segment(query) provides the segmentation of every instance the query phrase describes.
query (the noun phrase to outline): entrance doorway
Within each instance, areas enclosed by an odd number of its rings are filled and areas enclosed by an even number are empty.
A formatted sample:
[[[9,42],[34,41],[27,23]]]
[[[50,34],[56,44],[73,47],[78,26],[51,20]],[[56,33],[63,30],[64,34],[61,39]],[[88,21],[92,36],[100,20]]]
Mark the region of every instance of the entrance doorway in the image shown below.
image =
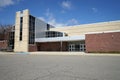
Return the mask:
[[[70,42],[68,45],[68,51],[79,51],[84,52],[86,50],[85,47],[85,42],[83,41],[81,42]]]

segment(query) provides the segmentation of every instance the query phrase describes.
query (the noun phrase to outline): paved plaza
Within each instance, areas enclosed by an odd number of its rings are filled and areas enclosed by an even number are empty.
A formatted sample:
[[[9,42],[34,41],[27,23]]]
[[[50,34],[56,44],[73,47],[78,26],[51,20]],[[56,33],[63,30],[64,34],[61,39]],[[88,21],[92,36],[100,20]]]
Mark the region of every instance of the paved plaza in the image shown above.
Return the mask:
[[[120,80],[120,56],[109,56],[105,55],[99,56],[95,55],[89,56],[91,55],[37,55],[19,54],[6,54],[4,55],[0,54],[0,80]]]

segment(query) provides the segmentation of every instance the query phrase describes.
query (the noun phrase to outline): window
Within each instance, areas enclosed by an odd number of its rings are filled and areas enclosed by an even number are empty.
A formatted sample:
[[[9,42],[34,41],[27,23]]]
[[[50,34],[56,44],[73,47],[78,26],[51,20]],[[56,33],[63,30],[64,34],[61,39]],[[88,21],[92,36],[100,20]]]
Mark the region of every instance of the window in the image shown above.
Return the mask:
[[[47,31],[46,33],[46,37],[63,37],[63,33],[59,32],[51,31]]]
[[[35,36],[35,17],[34,17],[30,15],[29,18],[29,44],[34,44]]]
[[[22,33],[23,21],[23,17],[20,17],[20,36],[19,40],[22,41]]]
[[[48,23],[47,25],[47,30],[49,30],[50,29],[50,25]]]

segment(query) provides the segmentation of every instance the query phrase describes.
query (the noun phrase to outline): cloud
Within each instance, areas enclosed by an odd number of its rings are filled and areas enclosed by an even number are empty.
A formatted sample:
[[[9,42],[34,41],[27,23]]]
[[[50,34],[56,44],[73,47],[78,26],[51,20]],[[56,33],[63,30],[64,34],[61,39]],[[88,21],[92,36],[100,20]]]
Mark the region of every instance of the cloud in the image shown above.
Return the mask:
[[[96,8],[92,8],[92,10],[94,13],[98,12],[98,9]]]
[[[57,22],[55,17],[54,16],[52,12],[51,13],[49,8],[46,10],[45,17],[41,17],[44,21],[56,27],[66,26],[64,25],[66,24],[59,23]]]
[[[66,11],[64,10],[62,10],[61,13],[66,13]]]
[[[38,17],[40,20],[45,21],[46,21],[44,17]]]
[[[8,5],[13,5],[17,2],[20,2],[22,0],[0,0],[0,8],[3,7],[10,6]]]
[[[50,16],[46,18],[44,17],[37,17],[40,19],[43,21],[44,21],[56,27],[62,27],[67,25],[62,23],[57,22],[55,18],[54,17],[50,18],[52,17]]]
[[[14,4],[13,0],[0,0],[0,7],[5,7],[6,6],[13,5]]]
[[[57,22],[55,18],[50,20],[49,19],[48,23],[56,27],[61,27],[66,26],[66,24],[60,23]]]
[[[49,7],[46,11],[45,15],[48,16],[52,16],[54,14],[51,13]]]
[[[48,21],[53,20],[54,20],[54,16],[52,12],[51,13],[49,8],[47,9],[45,14],[48,20]]]
[[[67,26],[78,25],[79,24],[77,20],[75,19],[71,19],[65,22],[66,23],[61,23],[57,22],[55,18],[52,19],[47,21],[48,23],[56,27],[63,27]]]
[[[73,18],[69,20],[64,23],[57,22],[57,21],[52,12],[50,12],[50,9],[47,9],[45,15],[45,17],[37,17],[40,19],[43,21],[44,21],[56,27],[59,27],[70,26],[79,24],[77,20]]]
[[[61,23],[57,22],[57,21],[52,12],[50,12],[50,9],[47,9],[45,14],[46,18],[44,17],[40,17],[38,18],[56,27],[62,27],[67,26],[76,25],[80,23],[75,19],[73,18],[67,21],[65,22],[67,23]]]
[[[80,23],[75,19],[73,18],[67,21],[67,25],[76,25]]]
[[[62,8],[67,9],[71,9],[72,4],[71,3],[70,1],[63,1],[61,4]]]

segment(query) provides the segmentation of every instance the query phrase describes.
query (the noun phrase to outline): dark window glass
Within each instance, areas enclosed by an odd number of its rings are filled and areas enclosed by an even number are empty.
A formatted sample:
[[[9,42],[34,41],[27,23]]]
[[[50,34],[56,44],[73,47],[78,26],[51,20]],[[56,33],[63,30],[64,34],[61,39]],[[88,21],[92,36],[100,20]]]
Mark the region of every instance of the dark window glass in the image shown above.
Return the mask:
[[[23,21],[23,17],[20,17],[20,36],[19,40],[22,41],[22,33]]]
[[[50,25],[48,23],[47,25],[47,30],[49,30],[50,29]]]
[[[60,32],[48,31],[50,32],[46,32],[46,37],[62,37],[63,35],[64,34]]]
[[[34,44],[35,36],[35,17],[34,17],[30,15],[29,18],[29,44]]]

